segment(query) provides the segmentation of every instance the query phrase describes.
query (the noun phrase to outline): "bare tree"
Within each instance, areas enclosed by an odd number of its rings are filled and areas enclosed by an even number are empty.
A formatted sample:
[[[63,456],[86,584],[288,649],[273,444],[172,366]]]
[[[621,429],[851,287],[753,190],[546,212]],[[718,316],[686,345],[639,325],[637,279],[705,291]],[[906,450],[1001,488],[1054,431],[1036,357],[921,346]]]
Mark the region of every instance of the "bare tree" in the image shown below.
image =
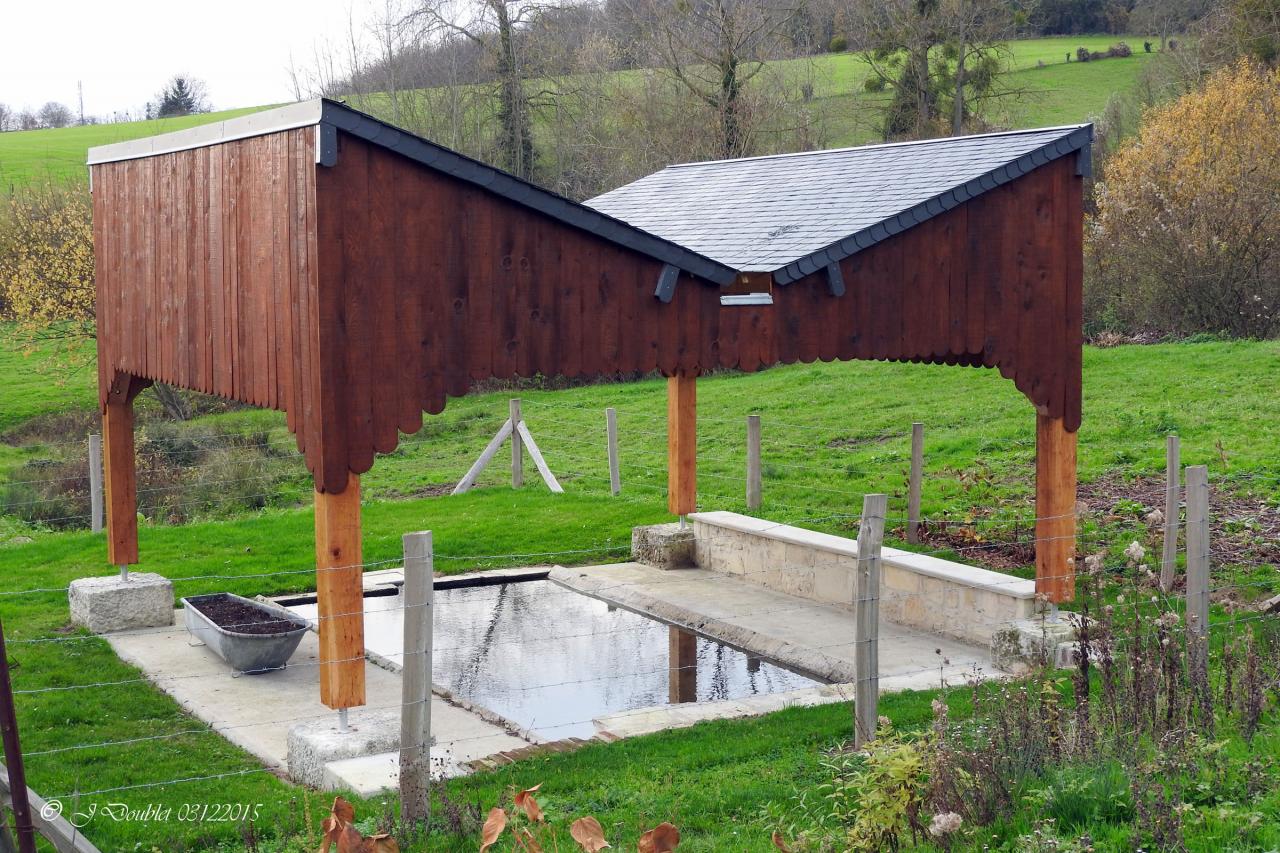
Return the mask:
[[[528,179],[534,175],[535,159],[532,126],[533,96],[527,85],[532,73],[521,53],[520,31],[533,25],[539,17],[553,7],[528,0],[423,0],[405,18],[406,22],[420,27],[424,37],[433,40],[446,39],[451,36],[465,39],[478,49],[492,66],[497,88],[498,149],[500,165],[520,177]]]
[[[15,115],[12,108],[0,102],[0,132],[4,132],[13,129],[15,122]]]
[[[720,157],[739,157],[751,151],[753,142],[747,85],[765,70],[767,60],[783,54],[788,25],[796,18],[799,0],[632,0],[631,13],[643,23],[637,29],[651,32],[650,42],[660,67],[668,70],[687,91],[710,108],[717,117],[716,151]]]
[[[881,132],[885,138],[919,138],[964,131],[969,125],[982,125],[981,105],[994,99],[1020,95],[1024,91],[1005,85],[1001,79],[1010,58],[1007,43],[1026,20],[1026,13],[1003,0],[856,0],[850,12],[851,26],[862,57],[871,72],[866,82],[867,90],[891,95],[881,106]]]
[[[43,105],[36,115],[40,126],[48,128],[60,128],[68,126],[73,120],[72,110],[64,104],[54,101],[50,101]]]

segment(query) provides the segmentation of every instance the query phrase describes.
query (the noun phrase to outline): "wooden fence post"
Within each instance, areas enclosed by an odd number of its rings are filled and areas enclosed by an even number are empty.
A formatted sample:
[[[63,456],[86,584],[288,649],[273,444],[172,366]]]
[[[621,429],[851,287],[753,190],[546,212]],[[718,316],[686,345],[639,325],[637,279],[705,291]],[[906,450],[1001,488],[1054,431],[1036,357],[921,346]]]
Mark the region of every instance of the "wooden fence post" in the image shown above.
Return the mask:
[[[618,449],[616,409],[610,407],[605,409],[608,459],[611,494],[615,496],[619,495],[621,490],[620,477],[620,469]]]
[[[918,530],[920,521],[921,487],[923,460],[923,424],[915,421],[912,425],[911,454],[909,484],[906,541],[910,544],[917,544],[919,540]]]
[[[1163,546],[1161,570],[1159,582],[1161,590],[1167,594],[1172,587],[1176,565],[1180,487],[1180,440],[1178,435],[1168,435],[1166,443],[1166,485],[1164,515]]]
[[[408,827],[426,827],[429,816],[433,624],[433,544],[431,530],[406,534],[402,538],[404,558],[402,692],[399,773],[403,821]]]
[[[755,510],[760,508],[761,504],[762,482],[761,461],[761,421],[759,415],[748,415],[747,420],[747,463],[746,506],[748,510]]]
[[[89,476],[91,508],[91,531],[100,532],[103,528],[104,515],[103,492],[102,439],[100,434],[91,434],[88,438],[88,454]]]
[[[1209,524],[1209,492],[1206,466],[1188,466],[1185,471],[1187,512],[1186,517],[1186,604],[1187,626],[1191,665],[1202,672],[1207,664],[1210,559]]]
[[[0,624],[0,731],[8,776],[8,790],[11,798],[16,834],[20,853],[36,853],[34,823],[25,776],[24,760],[21,748],[3,629]]]
[[[521,412],[521,402],[519,398],[509,400],[509,409],[510,419],[513,429],[511,437],[512,450],[511,481],[513,489],[523,486],[523,444],[521,436],[517,428],[522,419]]]
[[[854,594],[855,620],[855,669],[854,744],[858,749],[875,737],[878,718],[878,623],[881,568],[881,550],[888,496],[882,494],[865,495],[857,542],[857,563]]]

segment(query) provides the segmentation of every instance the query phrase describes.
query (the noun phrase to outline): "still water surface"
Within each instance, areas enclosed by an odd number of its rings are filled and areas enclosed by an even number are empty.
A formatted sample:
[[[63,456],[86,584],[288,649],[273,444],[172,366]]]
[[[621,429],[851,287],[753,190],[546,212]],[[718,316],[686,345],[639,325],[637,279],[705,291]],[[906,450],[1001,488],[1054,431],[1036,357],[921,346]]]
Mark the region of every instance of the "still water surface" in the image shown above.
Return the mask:
[[[488,708],[546,738],[588,737],[595,732],[591,719],[620,711],[667,704],[669,696],[669,626],[543,580],[435,591],[433,681],[476,705]],[[732,699],[814,686],[820,683],[700,636],[696,642],[696,701]],[[403,614],[399,596],[366,598],[366,647],[399,664],[402,656]],[[290,608],[314,619],[315,604]]]

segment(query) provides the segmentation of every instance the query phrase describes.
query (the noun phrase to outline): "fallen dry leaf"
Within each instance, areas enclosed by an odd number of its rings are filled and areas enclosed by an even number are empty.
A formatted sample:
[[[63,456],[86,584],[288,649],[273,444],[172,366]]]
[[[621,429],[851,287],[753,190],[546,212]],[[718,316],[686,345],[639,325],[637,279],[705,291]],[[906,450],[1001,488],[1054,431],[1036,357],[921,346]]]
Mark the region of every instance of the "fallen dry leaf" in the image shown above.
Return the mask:
[[[605,848],[612,846],[605,840],[602,827],[596,818],[588,816],[574,821],[570,828],[570,835],[586,853],[596,853]]]
[[[482,853],[495,844],[507,824],[507,815],[503,809],[495,807],[489,812],[482,829],[482,843],[479,849]]]
[[[363,853],[363,848],[364,838],[354,827],[348,824],[343,827],[337,839],[337,849],[338,853]]]
[[[529,819],[535,822],[541,822],[545,820],[544,815],[540,807],[532,795],[540,789],[541,783],[530,788],[523,790],[516,794],[514,801],[516,806],[522,808]]]
[[[791,848],[786,843],[779,832],[776,829],[772,834],[772,842],[777,849],[783,853],[792,853]]]
[[[639,853],[669,853],[675,849],[680,840],[680,834],[677,828],[669,822],[665,822],[642,835],[638,841],[638,847]]]

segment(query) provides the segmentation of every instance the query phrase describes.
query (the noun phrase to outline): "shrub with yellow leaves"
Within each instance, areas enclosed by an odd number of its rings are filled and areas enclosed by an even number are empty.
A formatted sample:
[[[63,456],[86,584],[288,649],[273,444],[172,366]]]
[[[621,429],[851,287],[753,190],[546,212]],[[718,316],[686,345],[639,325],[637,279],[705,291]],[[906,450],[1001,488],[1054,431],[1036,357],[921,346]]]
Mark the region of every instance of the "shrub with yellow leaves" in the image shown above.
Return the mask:
[[[1104,178],[1097,187],[1097,213],[1087,231],[1090,272],[1087,294],[1089,319],[1096,331],[1109,327],[1181,335],[1209,332],[1248,337],[1271,337],[1280,332],[1280,132],[1280,73],[1244,61],[1216,72],[1201,88],[1145,114],[1139,134],[1109,157]]]
[[[0,311],[4,319],[16,320],[22,330],[45,332],[51,325],[65,336],[80,338],[94,336],[94,260],[90,196],[84,186],[49,182],[29,185],[0,196]]]

